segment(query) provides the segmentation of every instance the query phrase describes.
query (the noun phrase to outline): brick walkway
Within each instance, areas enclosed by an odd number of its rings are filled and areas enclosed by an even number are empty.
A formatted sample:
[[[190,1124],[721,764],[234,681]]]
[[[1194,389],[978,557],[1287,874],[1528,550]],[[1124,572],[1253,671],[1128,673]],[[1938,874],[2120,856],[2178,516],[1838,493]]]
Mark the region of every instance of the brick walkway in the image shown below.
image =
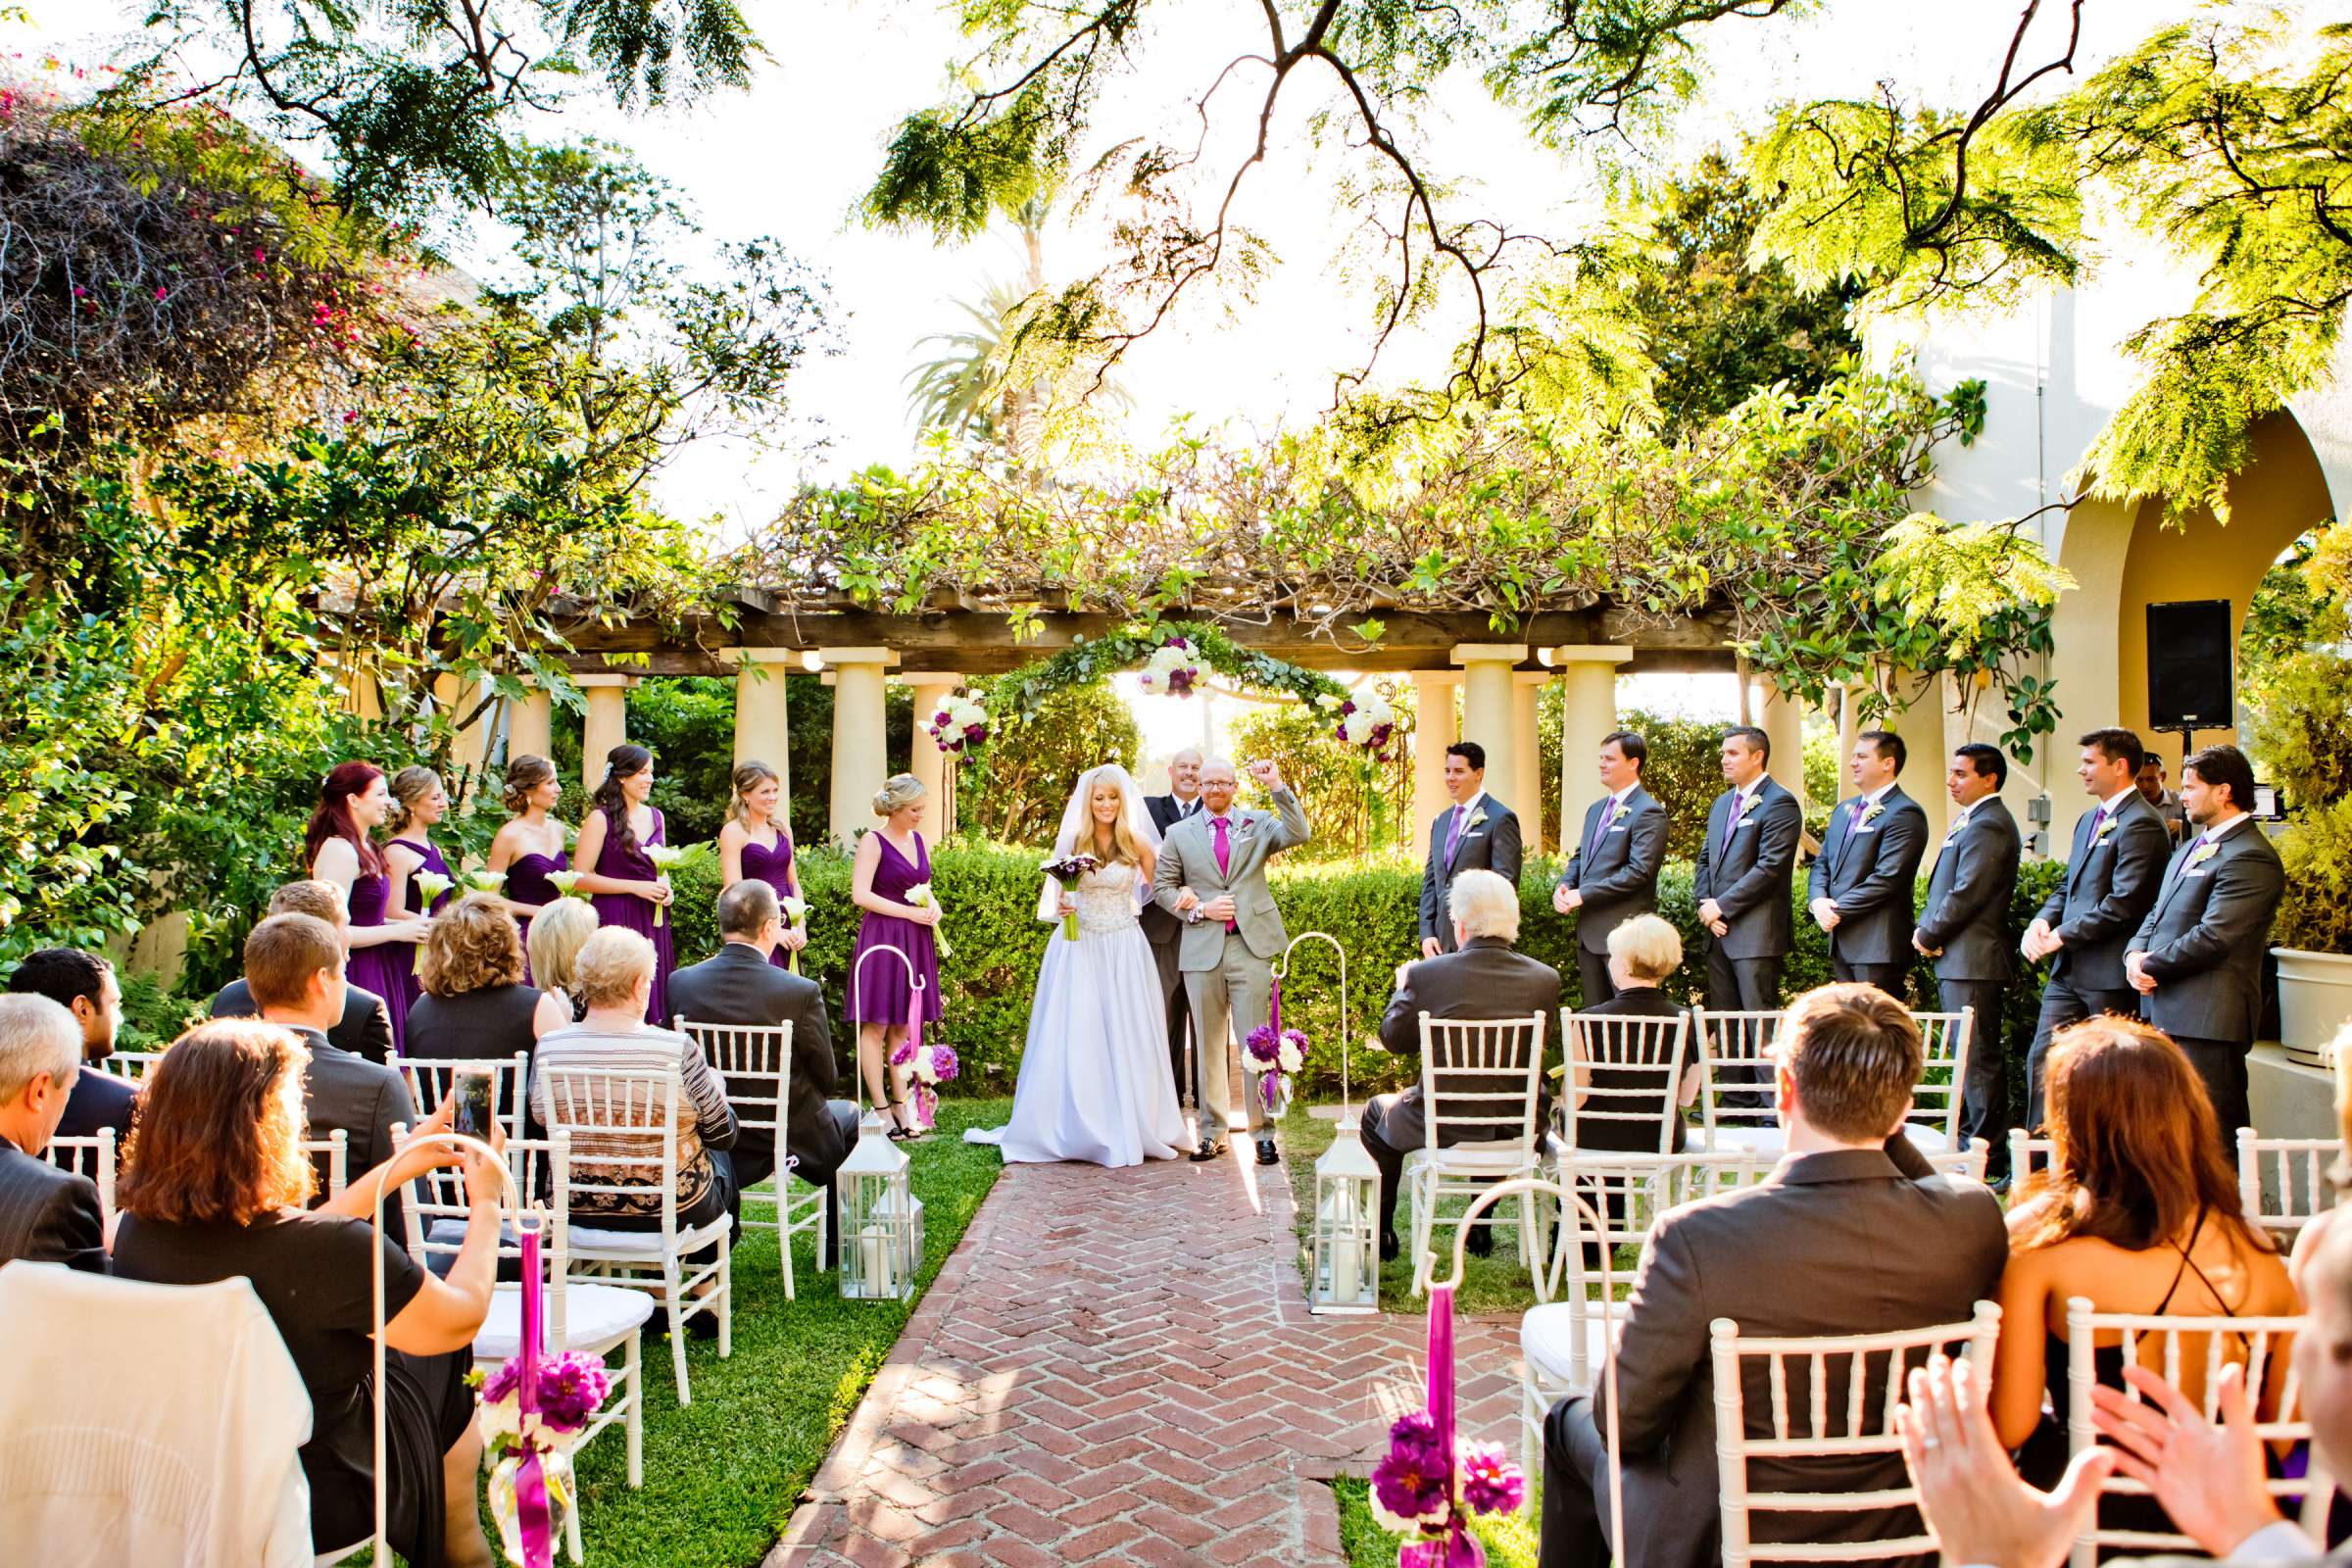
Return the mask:
[[[1008,1167],[913,1317],[764,1568],[857,1563],[862,1568],[1212,1563],[1286,1568],[1341,1562],[1331,1476],[1369,1474],[1396,1412],[1421,1402],[1423,1321],[1419,1315],[1314,1319],[1304,1308],[1286,1172],[1255,1168],[1242,1140],[1230,1163],[1162,1162],[1115,1172],[1075,1165]],[[1516,1321],[1463,1321],[1458,1336],[1464,1433],[1516,1446]]]

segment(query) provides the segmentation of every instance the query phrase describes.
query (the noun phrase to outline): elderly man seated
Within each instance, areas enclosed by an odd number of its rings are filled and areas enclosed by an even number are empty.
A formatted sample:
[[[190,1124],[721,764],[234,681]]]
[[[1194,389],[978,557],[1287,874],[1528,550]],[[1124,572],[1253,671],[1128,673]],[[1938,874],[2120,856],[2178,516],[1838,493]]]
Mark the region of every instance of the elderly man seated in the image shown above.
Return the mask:
[[[1553,1019],[1561,1003],[1560,975],[1553,967],[1513,951],[1521,923],[1517,889],[1495,872],[1474,868],[1457,874],[1450,890],[1449,912],[1458,951],[1398,966],[1396,990],[1381,1023],[1381,1044],[1394,1054],[1419,1056],[1422,1015],[1443,1019],[1494,1019],[1520,1017],[1539,1011]],[[1381,1171],[1381,1256],[1394,1259],[1401,1249],[1394,1229],[1398,1187],[1405,1154],[1424,1146],[1426,1134],[1422,1091],[1417,1087],[1372,1099],[1362,1116],[1362,1142]],[[1469,1250],[1482,1255],[1492,1250],[1492,1229],[1481,1226],[1468,1238]],[[1440,1143],[1447,1145],[1478,1134],[1475,1127],[1441,1128]]]

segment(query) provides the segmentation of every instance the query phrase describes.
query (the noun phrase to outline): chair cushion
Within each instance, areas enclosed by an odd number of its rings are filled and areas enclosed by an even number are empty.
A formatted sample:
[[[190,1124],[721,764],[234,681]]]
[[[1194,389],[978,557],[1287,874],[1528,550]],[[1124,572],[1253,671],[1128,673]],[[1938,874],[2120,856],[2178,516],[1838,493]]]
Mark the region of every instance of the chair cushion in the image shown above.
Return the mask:
[[[1939,1153],[1947,1152],[1952,1148],[1951,1140],[1942,1128],[1918,1122],[1905,1123],[1904,1130],[1912,1146],[1924,1153]]]
[[[1523,1359],[1544,1379],[1556,1385],[1572,1382],[1572,1355],[1579,1325],[1577,1314],[1566,1301],[1540,1304],[1522,1313],[1520,1344]],[[1587,1348],[1589,1374],[1595,1377],[1609,1343],[1611,1322],[1595,1311],[1584,1312],[1581,1325]]]
[[[565,1290],[566,1330],[571,1348],[595,1354],[623,1340],[650,1318],[658,1303],[653,1293],[625,1287],[570,1281]],[[472,1344],[478,1359],[504,1362],[519,1352],[520,1328],[519,1286],[498,1286],[490,1309]]]
[[[1717,1124],[1710,1142],[1704,1129],[1694,1129],[1690,1144],[1692,1150],[1738,1152],[1751,1152],[1764,1159],[1776,1159],[1787,1150],[1786,1130],[1778,1125]]]
[[[1530,1150],[1516,1141],[1458,1145],[1438,1151],[1434,1163],[1446,1171],[1484,1173],[1492,1171],[1506,1173],[1533,1166],[1538,1156]],[[1428,1150],[1414,1150],[1407,1154],[1405,1168],[1409,1170],[1429,1167],[1434,1162]]]
[[[574,1259],[630,1261],[639,1260],[658,1261],[662,1254],[662,1239],[660,1231],[613,1230],[575,1224],[568,1229],[567,1247]],[[729,1221],[722,1217],[699,1229],[678,1231],[677,1250],[681,1254],[699,1250],[728,1233]]]

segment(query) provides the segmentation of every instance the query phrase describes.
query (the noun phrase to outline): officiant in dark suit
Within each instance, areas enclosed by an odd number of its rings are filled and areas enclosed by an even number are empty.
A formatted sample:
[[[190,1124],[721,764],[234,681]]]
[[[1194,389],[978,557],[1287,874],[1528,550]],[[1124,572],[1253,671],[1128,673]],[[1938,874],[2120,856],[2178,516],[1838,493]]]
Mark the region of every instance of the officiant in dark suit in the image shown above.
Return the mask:
[[[782,910],[774,888],[762,879],[748,878],[726,887],[717,901],[720,952],[703,962],[671,972],[666,1000],[676,1018],[695,1022],[793,1026],[783,1123],[786,1153],[795,1160],[794,1173],[826,1193],[825,1266],[832,1266],[838,1228],[832,1179],[858,1136],[856,1104],[828,1098],[837,1081],[830,1022],[818,983],[776,966],[769,959],[784,934]],[[777,1161],[772,1131],[743,1125],[730,1152],[740,1191],[774,1173]]]
[[[1933,958],[1943,1011],[1975,1008],[1959,1126],[1962,1138],[1984,1138],[1987,1147],[1987,1179],[1997,1181],[2008,1175],[2007,1137],[2009,1126],[2005,1042],[2002,1032],[2003,996],[2011,971],[2006,921],[2022,856],[2021,832],[1999,796],[2008,768],[1999,749],[1974,741],[1954,751],[1946,790],[1958,811],[1938,851],[1931,875],[1926,906],[1913,934],[1914,950]]]
[[[1147,901],[1139,919],[1151,945],[1159,979],[1167,1027],[1170,1065],[1180,1106],[1191,1099],[1189,1075],[1185,1071],[1186,1041],[1191,1022],[1188,995],[1179,970],[1179,941],[1184,922],[1152,901]],[[1146,798],[1146,811],[1163,839],[1175,824],[1195,814],[1200,809],[1200,775],[1204,758],[1197,748],[1183,748],[1169,761],[1169,793]]]
[[[1693,887],[1699,920],[1709,935],[1705,1001],[1710,1011],[1770,1010],[1780,1007],[1782,966],[1794,942],[1790,898],[1797,849],[1803,830],[1802,808],[1795,797],[1767,774],[1770,741],[1763,729],[1742,724],[1724,733],[1720,764],[1729,788],[1711,805],[1706,835],[1697,858]]]
[[[1895,783],[1908,756],[1903,740],[1891,732],[1873,730],[1858,734],[1848,768],[1858,793],[1833,810],[1821,853],[1809,872],[1809,911],[1829,937],[1837,979],[1872,984],[1899,1000],[1905,1000],[1905,976],[1913,957],[1913,900],[1918,866],[1927,847],[1928,820],[1923,809]]]
[[[1553,905],[1558,913],[1577,915],[1577,948],[1583,1007],[1593,1007],[1616,994],[1608,969],[1607,940],[1617,925],[1637,915],[1656,912],[1658,877],[1665,858],[1669,825],[1663,808],[1641,784],[1647,747],[1642,735],[1620,730],[1603,738],[1598,755],[1599,779],[1608,794],[1587,810],[1578,846],[1554,890]]]
[[[1522,865],[1521,826],[1511,808],[1485,793],[1486,754],[1481,744],[1465,741],[1446,748],[1444,780],[1453,805],[1434,818],[1430,827],[1427,862],[1419,900],[1418,932],[1424,958],[1455,951],[1456,945],[1448,900],[1454,877],[1464,869],[1491,869],[1516,889]]]

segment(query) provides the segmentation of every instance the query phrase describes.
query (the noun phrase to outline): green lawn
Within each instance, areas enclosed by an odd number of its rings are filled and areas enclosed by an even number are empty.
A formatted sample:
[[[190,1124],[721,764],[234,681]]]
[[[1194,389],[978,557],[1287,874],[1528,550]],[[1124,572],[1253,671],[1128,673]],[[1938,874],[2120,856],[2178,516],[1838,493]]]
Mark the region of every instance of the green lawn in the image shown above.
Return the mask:
[[[678,1408],[666,1343],[648,1326],[644,1349],[647,1396],[643,1490],[627,1489],[622,1434],[612,1428],[577,1455],[584,1505],[583,1534],[589,1560],[603,1568],[737,1568],[757,1564],[773,1545],[803,1493],[899,1335],[911,1308],[889,1302],[844,1301],[836,1295],[834,1274],[816,1272],[811,1237],[798,1238],[795,1302],[784,1298],[773,1233],[754,1230],[734,1255],[733,1355],[721,1362],[714,1342],[690,1341],[689,1366],[693,1404]],[[1002,1123],[1009,1113],[1008,1100],[944,1100],[934,1140],[910,1148],[913,1188],[926,1209],[925,1290],[961,1237],[1002,1167],[997,1151],[960,1142],[964,1127]]]
[[[1371,1511],[1369,1483],[1346,1477],[1332,1483],[1339,1506],[1342,1547],[1350,1568],[1396,1568],[1402,1538],[1384,1532]],[[1479,1520],[1475,1527],[1486,1551],[1488,1568],[1535,1568],[1539,1556],[1536,1515],[1530,1512]]]

